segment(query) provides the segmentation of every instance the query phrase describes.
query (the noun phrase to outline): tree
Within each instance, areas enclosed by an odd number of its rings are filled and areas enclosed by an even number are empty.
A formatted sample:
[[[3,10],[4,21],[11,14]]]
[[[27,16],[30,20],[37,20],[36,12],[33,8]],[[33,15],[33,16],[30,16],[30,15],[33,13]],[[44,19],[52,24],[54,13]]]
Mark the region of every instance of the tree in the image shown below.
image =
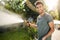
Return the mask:
[[[59,19],[60,21],[60,0],[58,2],[58,7]]]
[[[34,8],[34,3],[36,0],[31,1],[33,0],[27,0],[26,3],[26,4],[32,11],[36,11],[35,6]]]

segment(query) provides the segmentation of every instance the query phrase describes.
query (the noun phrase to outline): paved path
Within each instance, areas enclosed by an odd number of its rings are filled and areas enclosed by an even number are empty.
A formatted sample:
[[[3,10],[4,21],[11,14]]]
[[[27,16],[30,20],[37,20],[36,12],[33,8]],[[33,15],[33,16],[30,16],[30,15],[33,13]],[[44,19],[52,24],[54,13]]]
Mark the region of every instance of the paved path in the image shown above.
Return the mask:
[[[52,40],[60,40],[60,30],[55,29],[54,33],[52,35]]]
[[[24,22],[20,15],[14,13],[7,10],[3,7],[1,7],[0,10],[0,26],[5,25],[11,24]]]

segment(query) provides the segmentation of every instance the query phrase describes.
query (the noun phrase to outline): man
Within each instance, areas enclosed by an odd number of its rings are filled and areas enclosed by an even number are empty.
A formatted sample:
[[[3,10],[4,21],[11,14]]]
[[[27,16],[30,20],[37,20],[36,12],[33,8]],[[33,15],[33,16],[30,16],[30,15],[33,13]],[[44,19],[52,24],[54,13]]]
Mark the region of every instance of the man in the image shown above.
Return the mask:
[[[38,11],[39,15],[37,18],[37,25],[30,23],[28,24],[33,27],[35,27],[33,26],[37,27],[38,31],[38,40],[51,40],[51,36],[54,31],[54,24],[52,16],[45,12],[44,8],[44,4],[42,2],[38,1],[35,3],[36,10]]]

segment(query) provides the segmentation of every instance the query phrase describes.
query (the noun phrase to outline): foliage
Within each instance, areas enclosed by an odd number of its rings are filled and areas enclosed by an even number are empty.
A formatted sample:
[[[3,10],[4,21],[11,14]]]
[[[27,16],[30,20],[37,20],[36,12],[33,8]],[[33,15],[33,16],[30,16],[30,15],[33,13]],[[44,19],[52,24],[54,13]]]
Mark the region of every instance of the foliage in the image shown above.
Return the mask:
[[[12,0],[8,1],[7,2],[5,6],[5,8],[10,9],[8,10],[13,10],[14,12],[18,12],[23,11],[24,5],[21,3],[25,0],[13,0],[11,1]]]
[[[58,12],[53,10],[50,10],[49,12],[52,16],[54,20],[58,20]]]
[[[30,9],[26,4],[27,3],[22,4],[22,2],[25,0],[11,0],[13,1],[9,0],[11,1],[6,2],[5,8],[10,10],[19,14],[22,14],[24,17],[29,18],[31,15],[34,19],[35,20],[38,14]],[[31,0],[29,1],[33,4],[36,0],[32,1]]]

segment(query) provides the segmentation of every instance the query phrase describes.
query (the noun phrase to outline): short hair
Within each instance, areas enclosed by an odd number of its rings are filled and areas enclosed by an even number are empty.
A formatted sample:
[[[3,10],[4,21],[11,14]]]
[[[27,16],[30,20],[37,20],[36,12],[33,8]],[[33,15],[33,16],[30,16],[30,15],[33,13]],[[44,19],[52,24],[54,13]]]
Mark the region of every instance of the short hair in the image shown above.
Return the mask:
[[[33,4],[35,4],[35,6],[40,4],[44,5],[42,2],[38,1],[37,1]]]

